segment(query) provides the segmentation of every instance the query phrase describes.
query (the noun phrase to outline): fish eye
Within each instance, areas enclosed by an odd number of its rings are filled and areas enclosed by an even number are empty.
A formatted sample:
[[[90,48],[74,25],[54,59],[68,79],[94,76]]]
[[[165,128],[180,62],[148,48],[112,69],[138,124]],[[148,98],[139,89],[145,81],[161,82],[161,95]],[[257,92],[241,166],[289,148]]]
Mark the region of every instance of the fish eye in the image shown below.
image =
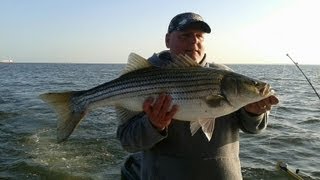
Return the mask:
[[[256,87],[258,84],[258,82],[254,80],[252,80],[252,85],[253,83]]]

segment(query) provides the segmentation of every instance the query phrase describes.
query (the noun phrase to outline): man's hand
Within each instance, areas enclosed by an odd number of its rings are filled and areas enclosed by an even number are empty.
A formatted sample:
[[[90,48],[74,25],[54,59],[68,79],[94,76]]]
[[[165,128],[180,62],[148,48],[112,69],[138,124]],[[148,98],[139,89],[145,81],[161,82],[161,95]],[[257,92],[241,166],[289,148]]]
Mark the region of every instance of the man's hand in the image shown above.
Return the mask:
[[[244,107],[245,111],[246,111],[253,114],[259,115],[266,112],[267,111],[271,110],[272,105],[275,105],[279,103],[279,101],[277,97],[275,96],[269,96],[269,97],[260,101],[253,103],[249,104]]]
[[[157,130],[161,131],[163,130],[170,124],[173,117],[176,113],[178,111],[178,107],[177,105],[173,105],[171,109],[170,109],[172,101],[172,97],[169,95],[164,94],[166,93],[161,93],[154,103],[154,98],[149,98],[144,102],[143,107],[144,112],[146,113],[150,120],[152,124]]]

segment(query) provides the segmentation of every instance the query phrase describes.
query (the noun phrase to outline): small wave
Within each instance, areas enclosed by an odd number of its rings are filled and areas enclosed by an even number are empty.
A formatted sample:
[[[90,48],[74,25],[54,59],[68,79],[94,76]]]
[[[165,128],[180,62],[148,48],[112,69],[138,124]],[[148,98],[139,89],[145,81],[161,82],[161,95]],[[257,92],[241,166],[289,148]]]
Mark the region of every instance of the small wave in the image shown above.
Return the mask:
[[[113,176],[109,174],[105,174],[106,169],[114,168],[119,169],[122,158],[126,154],[119,152],[121,148],[118,144],[118,140],[114,138],[110,139],[93,139],[80,135],[72,138],[74,139],[58,144],[55,139],[56,135],[56,129],[42,129],[34,134],[27,137],[21,142],[25,148],[31,149],[27,153],[28,158],[30,158],[37,167],[42,168],[46,171],[62,172],[61,177],[68,177],[71,175],[75,175],[81,177],[85,177],[84,179],[106,179],[98,177]],[[95,169],[97,164],[104,166],[103,171],[97,170]],[[51,172],[44,172],[44,176],[40,177],[46,177]],[[89,172],[91,177],[86,177],[87,175]],[[114,175],[119,177],[119,174]]]
[[[80,175],[72,175],[71,173],[67,173],[62,171],[56,170],[42,166],[29,160],[18,160],[8,166],[4,172],[7,172],[7,174],[12,174],[9,176],[5,176],[2,174],[0,175],[0,179],[52,179],[68,179],[73,180],[80,179],[78,180],[87,179],[92,179],[83,175],[79,176]],[[14,172],[15,173],[10,173],[10,172]]]
[[[267,170],[268,169],[259,168],[243,167],[242,170],[243,178],[246,179],[250,180],[263,179],[283,179],[288,177],[284,175],[277,171]]]
[[[19,115],[19,113],[13,112],[8,112],[0,111],[0,120],[9,118],[14,117]]]
[[[318,118],[310,118],[301,122],[298,122],[298,124],[307,125],[313,124],[311,125],[320,123],[320,119]]]
[[[292,103],[292,105],[288,106],[290,105],[284,106],[280,106],[277,108],[281,111],[283,111],[286,113],[301,112],[300,111],[302,112],[307,111],[312,111],[313,109],[306,107],[304,107],[300,105],[296,105]]]
[[[66,85],[69,86],[75,86],[76,84],[72,82],[52,82],[49,84],[53,85],[64,86]]]

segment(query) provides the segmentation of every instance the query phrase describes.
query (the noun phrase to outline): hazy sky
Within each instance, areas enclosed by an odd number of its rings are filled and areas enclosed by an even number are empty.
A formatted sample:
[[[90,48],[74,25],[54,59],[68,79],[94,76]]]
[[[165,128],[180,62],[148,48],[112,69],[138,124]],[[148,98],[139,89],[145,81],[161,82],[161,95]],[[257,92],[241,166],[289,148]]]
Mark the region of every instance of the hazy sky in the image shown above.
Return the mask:
[[[96,0],[0,0],[0,60],[11,56],[17,62],[55,62],[98,63],[126,63],[129,52],[135,52],[147,58],[153,54],[166,49],[164,39],[169,22],[175,14],[191,11],[199,13],[212,28],[212,33],[206,36],[207,53],[208,61],[222,63],[291,63],[285,53],[289,53],[293,59],[301,64],[320,64],[320,1],[316,0],[207,0],[194,1],[188,0],[166,0],[156,1],[146,0],[118,1]]]

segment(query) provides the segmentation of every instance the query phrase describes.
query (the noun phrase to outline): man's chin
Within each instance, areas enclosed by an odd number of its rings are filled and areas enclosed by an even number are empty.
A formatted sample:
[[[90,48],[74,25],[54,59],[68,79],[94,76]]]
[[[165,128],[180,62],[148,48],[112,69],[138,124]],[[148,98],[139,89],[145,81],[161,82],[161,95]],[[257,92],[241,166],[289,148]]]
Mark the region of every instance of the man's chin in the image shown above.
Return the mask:
[[[194,60],[199,59],[197,58],[198,56],[194,53],[193,53],[188,52],[184,54],[186,55]]]
[[[203,59],[197,54],[193,53],[186,53],[186,55],[187,55],[191,58],[198,63]]]

